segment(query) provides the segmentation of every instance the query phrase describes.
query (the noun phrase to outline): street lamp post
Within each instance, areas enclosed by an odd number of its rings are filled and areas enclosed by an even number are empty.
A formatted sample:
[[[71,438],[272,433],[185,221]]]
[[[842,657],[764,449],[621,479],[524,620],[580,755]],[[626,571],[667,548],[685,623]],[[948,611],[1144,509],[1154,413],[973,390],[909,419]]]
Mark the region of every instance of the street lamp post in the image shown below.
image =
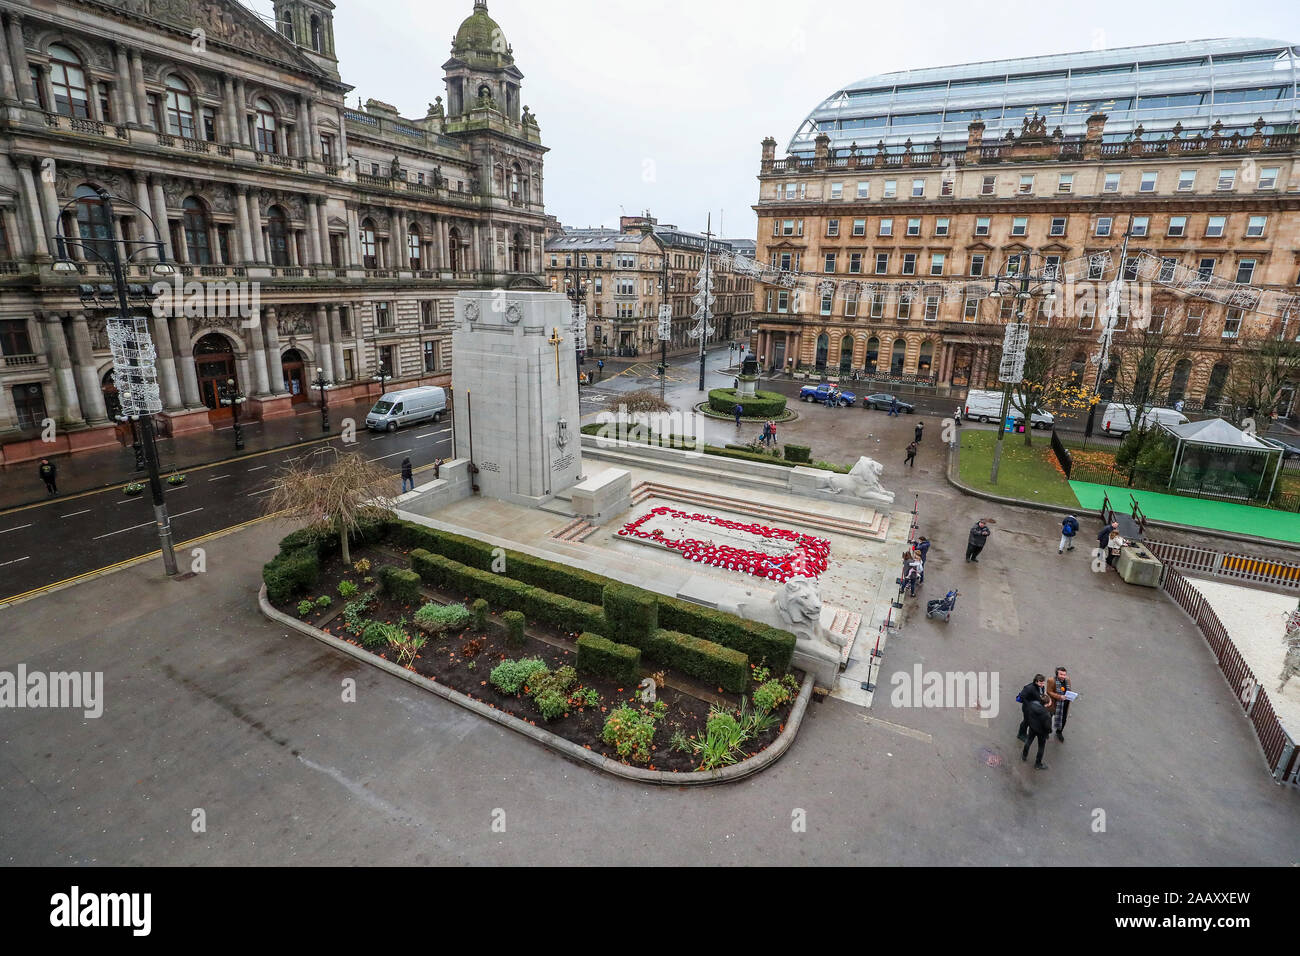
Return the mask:
[[[381,388],[380,399],[386,391],[386,382],[389,375],[386,365],[383,361],[379,361],[378,370],[376,375],[372,376],[372,380],[380,382]]]
[[[575,351],[576,363],[575,367],[577,374],[581,377],[581,368],[584,360],[585,324],[584,306],[590,283],[591,272],[590,268],[574,267],[566,267],[564,273],[565,293],[572,301]]]
[[[107,266],[113,278],[119,313],[118,320],[109,319],[110,326],[124,326],[121,336],[110,335],[110,345],[131,339],[133,348],[114,347],[115,379],[127,386],[119,392],[123,413],[139,421],[140,444],[148,473],[156,525],[166,574],[171,577],[178,573],[169,516],[161,480],[155,430],[152,415],[161,411],[154,374],[152,341],[131,317],[125,267],[138,256],[151,256],[155,261],[151,272],[163,278],[174,273],[173,267],[165,261],[165,247],[161,241],[141,239],[112,238],[112,224],[116,222],[113,197],[101,187],[93,187],[95,198],[79,195],[59,209],[54,244],[57,257],[53,269],[60,274],[80,273],[80,269],[68,256],[68,248],[77,248]],[[84,218],[93,224],[96,218],[90,211],[96,206],[100,208],[103,234],[72,238],[63,234],[63,214],[75,205],[86,214]],[[150,224],[152,236],[162,235],[148,211],[128,200],[118,200]],[[92,224],[88,231],[98,231]]]
[[[330,429],[327,404],[326,403],[326,389],[331,383],[325,377],[322,368],[318,367],[316,378],[312,381],[311,386],[319,389],[320,393],[320,404],[322,428],[323,433],[328,434]]]
[[[1126,228],[1121,247],[1119,267],[1108,290],[1107,317],[1100,339],[1101,348],[1098,355],[1097,372],[1094,384],[1093,399],[1090,405],[1085,431],[1085,438],[1091,438],[1094,432],[1096,413],[1104,376],[1107,369],[1109,352],[1115,328],[1122,292],[1128,242],[1130,237],[1132,216]]]
[[[239,421],[240,406],[246,401],[246,397],[238,387],[233,378],[228,378],[226,385],[221,388],[220,404],[231,407],[235,448],[237,450],[243,450],[245,446],[242,430]]]

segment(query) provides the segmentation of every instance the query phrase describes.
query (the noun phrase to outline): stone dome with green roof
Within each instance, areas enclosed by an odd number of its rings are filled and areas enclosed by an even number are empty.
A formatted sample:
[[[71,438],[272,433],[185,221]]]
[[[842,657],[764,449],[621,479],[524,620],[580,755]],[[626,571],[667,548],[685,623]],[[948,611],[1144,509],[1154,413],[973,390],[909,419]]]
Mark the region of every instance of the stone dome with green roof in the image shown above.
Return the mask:
[[[486,0],[475,0],[473,13],[462,22],[453,40],[452,55],[457,57],[478,56],[495,58],[500,57],[507,62],[513,62],[512,50],[507,42],[501,29],[488,13]]]

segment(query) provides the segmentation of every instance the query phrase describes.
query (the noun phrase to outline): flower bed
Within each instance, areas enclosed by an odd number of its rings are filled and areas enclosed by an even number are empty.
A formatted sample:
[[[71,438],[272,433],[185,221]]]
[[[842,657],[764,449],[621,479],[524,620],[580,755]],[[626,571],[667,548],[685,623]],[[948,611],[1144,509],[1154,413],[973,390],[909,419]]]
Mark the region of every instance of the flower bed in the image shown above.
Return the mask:
[[[365,576],[372,579],[345,601],[339,596],[342,583],[364,580],[355,567],[345,566],[336,554],[321,560],[319,576],[309,595],[270,601],[273,607],[379,657],[614,760],[649,769],[674,772],[721,768],[765,749],[780,733],[797,693],[797,677],[774,678],[759,666],[745,696],[675,678],[668,687],[664,671],[654,673],[657,700],[643,703],[638,682],[578,671],[577,635],[529,620],[512,635],[507,618],[523,616],[489,609],[480,627],[457,611],[439,610],[438,605],[473,607],[476,598],[421,586],[414,597],[395,594],[404,587],[391,569],[406,570],[405,557],[377,546],[355,549],[353,557],[370,563]],[[446,630],[437,625],[449,620],[464,623],[458,630]],[[766,713],[756,714],[745,698],[761,701]],[[298,616],[299,600],[312,604],[307,614]],[[332,596],[328,607],[317,607],[318,596]],[[661,665],[651,663],[640,671],[646,677]]]

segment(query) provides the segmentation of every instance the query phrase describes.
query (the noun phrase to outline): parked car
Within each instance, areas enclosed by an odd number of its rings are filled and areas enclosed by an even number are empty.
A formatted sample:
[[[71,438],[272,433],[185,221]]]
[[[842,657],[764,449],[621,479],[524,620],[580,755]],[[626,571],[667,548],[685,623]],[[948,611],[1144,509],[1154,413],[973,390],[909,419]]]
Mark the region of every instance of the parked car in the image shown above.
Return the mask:
[[[431,420],[435,422],[439,421],[446,410],[446,394],[443,388],[433,386],[423,386],[385,393],[366,416],[367,429],[394,431],[400,426]]]
[[[837,396],[837,404],[842,407],[852,406],[856,400],[856,394],[825,383],[816,386],[808,385],[801,387],[799,398],[803,401],[825,403],[832,392]]]
[[[889,411],[894,401],[897,401],[899,411],[910,414],[914,412],[914,406],[911,404],[886,393],[878,393],[867,396],[863,399],[864,407],[872,409],[879,409]]]
[[[1133,427],[1131,407],[1118,403],[1111,403],[1107,408],[1103,416],[1101,426],[1105,434],[1121,437],[1127,434]],[[1139,417],[1138,428],[1147,428],[1159,424],[1172,425],[1183,424],[1189,421],[1187,417],[1173,408],[1159,407],[1149,407]]]
[[[1288,460],[1300,458],[1300,447],[1279,439],[1260,435],[1256,435],[1256,438],[1266,444],[1282,449],[1282,456],[1284,460]]]
[[[968,421],[973,420],[981,422],[996,422],[1001,414],[1003,395],[1002,391],[969,389],[963,410],[963,418]],[[1035,429],[1050,429],[1054,423],[1054,417],[1050,412],[1040,411],[1031,415],[1031,427]],[[1008,415],[1014,417],[1017,425],[1023,425],[1023,413],[1014,406],[1014,397],[1008,408]]]

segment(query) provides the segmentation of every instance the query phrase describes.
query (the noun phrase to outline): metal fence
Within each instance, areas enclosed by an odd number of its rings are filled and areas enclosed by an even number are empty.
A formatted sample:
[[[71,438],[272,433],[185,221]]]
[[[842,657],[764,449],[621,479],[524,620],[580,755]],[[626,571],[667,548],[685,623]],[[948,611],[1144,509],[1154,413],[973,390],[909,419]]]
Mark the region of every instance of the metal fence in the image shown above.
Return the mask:
[[[1152,553],[1166,565],[1200,574],[1274,586],[1300,591],[1300,564],[1220,551],[1214,549],[1156,541],[1143,542]]]
[[[1218,661],[1221,670],[1255,732],[1271,774],[1277,782],[1297,785],[1297,766],[1300,762],[1295,741],[1289,736],[1276,715],[1266,691],[1236,647],[1210,604],[1182,574],[1170,564],[1166,563],[1161,584],[1163,591],[1192,618]]]
[[[1050,437],[1051,447],[1063,472],[1068,480],[1071,476],[1073,464],[1072,454],[1065,446],[1062,442],[1055,429],[1053,429]]]

